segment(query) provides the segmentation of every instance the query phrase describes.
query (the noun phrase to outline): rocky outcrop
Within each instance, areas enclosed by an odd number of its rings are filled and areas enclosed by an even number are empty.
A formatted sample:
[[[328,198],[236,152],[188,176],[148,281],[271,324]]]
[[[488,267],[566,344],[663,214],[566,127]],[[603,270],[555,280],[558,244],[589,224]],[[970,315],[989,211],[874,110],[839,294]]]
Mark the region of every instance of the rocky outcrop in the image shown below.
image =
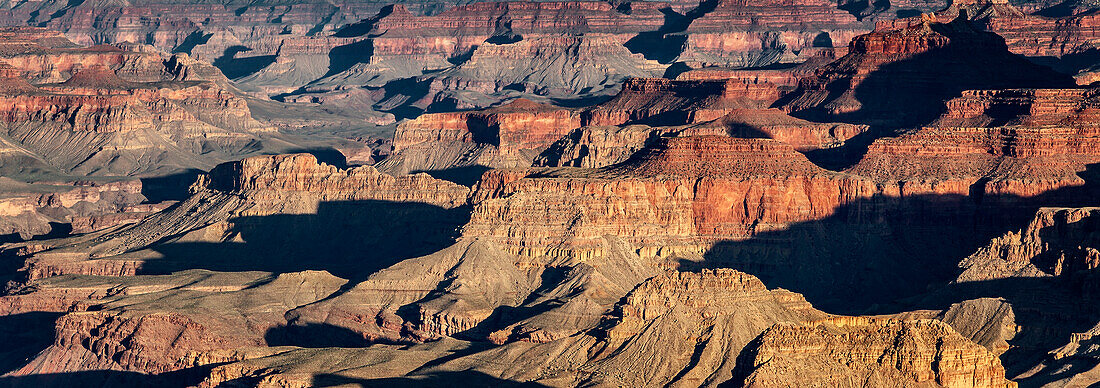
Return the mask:
[[[642,78],[628,80],[623,86],[622,91],[611,100],[583,112],[582,124],[594,126],[631,124],[674,125],[698,123],[717,119],[735,109],[754,108],[765,108],[781,96],[777,85],[760,79],[702,80],[678,80]]]
[[[944,323],[934,320],[896,321],[848,317],[840,317],[819,322],[780,324],[768,329],[748,347],[752,371],[744,381],[745,386],[790,386],[802,384],[852,387],[875,386],[924,386],[1011,387],[1017,384],[1004,379],[1004,369],[994,354],[961,336]],[[792,376],[798,376],[799,382],[791,381]]]
[[[147,200],[142,194],[142,185],[138,180],[109,182],[80,181],[67,184],[24,184],[6,179],[0,214],[0,235],[10,235],[14,240],[27,239],[37,236],[47,235],[61,237],[69,233],[85,233],[136,222],[151,214],[170,206],[174,202],[168,201],[155,204],[142,204]]]
[[[855,36],[866,32],[869,28],[860,22],[851,14],[838,8],[836,3],[818,1],[720,1],[701,3],[700,7],[705,13],[691,21],[683,32],[682,51],[676,60],[698,67],[712,65],[742,67],[764,66],[778,62],[799,62],[815,55],[817,50],[841,46]]]
[[[957,20],[950,23],[939,23],[932,17],[926,16],[924,20],[911,20],[899,27],[885,23],[876,31],[853,39],[847,55],[819,69],[817,75],[801,79],[798,90],[783,104],[783,109],[796,115],[820,119],[881,125],[887,128],[911,127],[929,123],[943,112],[942,101],[957,96],[962,90],[1031,87],[1054,87],[1074,84],[1068,77],[1027,61],[1010,53],[1001,38],[991,33],[980,32],[966,20]]]
[[[398,126],[393,143],[393,154],[378,166],[384,170],[405,173],[412,171],[437,170],[478,165],[496,167],[514,167],[529,166],[533,156],[571,130],[580,126],[580,114],[572,109],[537,103],[524,99],[518,99],[505,105],[480,111],[426,114]]]
[[[721,136],[700,136],[681,138],[665,138],[624,163],[594,170],[574,170],[492,171],[483,178],[474,197],[487,199],[477,205],[464,233],[469,236],[493,237],[512,249],[532,255],[565,254],[573,249],[586,251],[599,241],[599,236],[610,234],[652,247],[696,245],[720,236],[744,236],[781,224],[825,217],[844,201],[872,195],[875,190],[859,178],[829,172],[814,165],[787,144],[768,139],[740,139]],[[562,203],[586,204],[581,207],[559,207]],[[525,219],[521,230],[513,221]],[[745,205],[731,207],[731,200]]]
[[[345,257],[362,255],[366,258],[422,252],[426,254],[449,243],[448,237],[457,227],[450,223],[460,222],[469,189],[421,174],[393,178],[368,166],[345,170],[318,163],[311,154],[257,157],[221,165],[199,179],[193,187],[194,195],[168,210],[154,215],[135,225],[65,241],[28,258],[24,271],[29,280],[65,274],[85,274],[123,276],[141,273],[161,273],[184,265],[191,255],[182,252],[223,243],[228,245],[210,258],[232,255],[238,262],[215,262],[209,265],[236,269],[262,259],[269,268],[299,268],[296,256],[316,248],[278,237],[292,235],[333,244],[324,269],[350,276],[337,268],[353,272],[376,270],[376,264],[357,263]],[[416,233],[425,245],[408,247],[385,242],[390,248],[365,253],[338,248],[333,242],[367,229],[387,231],[361,240],[363,244],[376,243],[391,234]],[[404,226],[381,224],[378,220],[392,220],[405,217]],[[344,229],[341,225],[358,225],[359,230]],[[414,203],[404,210],[402,203]]]
[[[1042,208],[1023,230],[1010,231],[1003,236],[996,238],[959,264],[965,270],[959,275],[958,282],[988,281],[998,279],[1070,275],[1079,272],[1086,272],[1097,267],[1100,262],[1100,253],[1096,249],[1094,217],[1095,208]]]
[[[10,29],[5,32],[13,37],[4,42],[0,59],[14,76],[2,82],[19,87],[0,90],[0,125],[7,140],[39,162],[32,164],[6,163],[1,167],[10,175],[40,175],[43,169],[56,174],[109,175],[169,174],[188,168],[208,168],[235,155],[242,155],[262,149],[261,139],[270,128],[253,119],[245,102],[230,91],[217,70],[180,55],[164,57],[154,53],[107,46],[80,48],[57,35],[38,29]],[[39,83],[33,87],[27,80]]]
[[[1090,143],[1095,140],[1093,120],[1092,91],[1088,89],[1013,89],[1003,90],[964,91],[961,97],[947,101],[947,111],[930,126],[897,137],[877,140],[869,148],[867,154],[850,172],[886,181],[908,180],[926,182],[935,181],[941,192],[951,191],[961,195],[979,189],[985,196],[1020,197],[1033,197],[1045,192],[1083,186],[1091,176],[1087,171],[1090,165],[1100,160]],[[1065,203],[1079,202],[1081,198],[1070,190],[1060,199]]]
[[[206,364],[235,360],[232,356],[207,356],[222,350],[232,350],[250,346],[263,346],[265,333],[283,322],[282,315],[285,310],[321,299],[337,290],[345,281],[323,272],[300,272],[268,277],[261,273],[222,274],[205,271],[192,271],[170,276],[129,278],[103,281],[95,278],[75,278],[48,285],[52,288],[100,290],[90,296],[94,301],[81,303],[76,310],[57,319],[55,342],[22,368],[8,375],[17,376],[104,369],[127,370],[153,374]]]

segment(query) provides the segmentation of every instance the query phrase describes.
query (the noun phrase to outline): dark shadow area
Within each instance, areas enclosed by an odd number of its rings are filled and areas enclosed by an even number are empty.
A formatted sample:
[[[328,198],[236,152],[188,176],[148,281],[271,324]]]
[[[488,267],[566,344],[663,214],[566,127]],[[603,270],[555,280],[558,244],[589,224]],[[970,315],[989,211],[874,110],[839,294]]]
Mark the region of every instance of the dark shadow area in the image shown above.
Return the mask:
[[[51,239],[71,236],[73,228],[71,224],[58,222],[49,222],[50,231],[46,233],[32,236],[30,238],[24,239],[19,233],[15,233],[0,235],[0,244]],[[2,279],[5,267],[4,263],[0,262],[0,279]]]
[[[273,55],[256,56],[237,58],[236,54],[252,50],[243,46],[233,46],[226,49],[225,53],[220,57],[214,60],[212,64],[220,69],[225,76],[230,79],[234,79],[246,76],[254,73],[262,69],[275,62],[277,56]]]
[[[512,21],[506,12],[505,14],[495,20],[495,26],[493,34],[484,41],[487,43],[500,45],[516,43],[523,40],[522,35],[514,32],[512,28]]]
[[[315,214],[285,214],[237,217],[231,220],[232,228],[226,232],[230,242],[220,243],[167,241],[154,245],[152,249],[163,254],[164,258],[147,261],[142,267],[141,274],[165,274],[188,269],[204,269],[227,272],[239,271],[296,272],[308,270],[324,270],[357,284],[372,273],[403,260],[432,253],[453,244],[459,229],[469,219],[469,209],[465,207],[449,209],[427,204],[364,200],[366,201],[321,202]]]
[[[414,171],[410,173],[417,173],[421,172],[426,173],[434,178],[452,182],[460,185],[472,187],[478,183],[483,174],[492,168],[479,165],[455,167],[439,170],[434,170]]]
[[[741,138],[751,138],[768,139],[772,137],[767,133],[756,127],[746,123],[736,122],[727,123],[727,134],[732,137]]]
[[[56,11],[50,15],[50,19],[54,19],[58,18],[62,16],[70,10],[84,3],[84,0],[68,0],[64,7]]]
[[[363,40],[358,42],[335,47],[329,52],[329,69],[322,78],[330,77],[348,70],[356,64],[368,62],[373,54],[373,40]]]
[[[802,294],[816,307],[830,313],[849,315],[876,314],[912,310],[911,306],[897,310],[898,301],[919,296],[956,278],[959,272],[958,262],[1008,231],[1018,231],[1030,221],[1040,206],[1076,207],[1094,205],[1099,190],[1094,181],[1086,186],[1056,190],[1034,197],[983,195],[958,196],[928,195],[897,197],[878,196],[854,202],[836,209],[833,215],[821,219],[792,224],[783,229],[759,231],[747,240],[720,242],[706,253],[702,263],[683,261],[684,269],[703,267],[727,267],[753,274],[770,287],[779,287]]]
[[[815,36],[812,42],[812,47],[827,48],[831,48],[835,46],[832,39],[828,32],[822,32]]]
[[[1093,369],[1100,360],[1086,357],[1055,358],[1048,353],[1071,342],[1074,334],[1087,332],[1100,321],[1100,270],[1090,268],[1090,249],[1100,248],[1100,217],[1092,216],[1071,222],[1065,219],[1038,231],[1045,251],[1030,258],[1031,263],[1055,277],[1016,277],[950,284],[959,271],[955,264],[988,243],[988,239],[1021,229],[1041,205],[1076,207],[1093,205],[1099,189],[1091,179],[1089,186],[1061,189],[1031,198],[986,195],[979,198],[931,196],[903,200],[875,199],[847,206],[829,219],[798,224],[785,231],[764,232],[744,242],[726,242],[707,254],[708,260],[724,261],[723,266],[742,269],[761,278],[771,288],[780,287],[804,294],[811,303],[824,311],[845,314],[891,314],[917,310],[944,310],[956,303],[982,298],[1000,298],[1011,305],[1018,331],[1009,342],[1012,347],[1000,357],[1009,379],[1027,372],[1033,376],[1016,381],[1022,386],[1039,386]],[[751,372],[752,343],[743,350],[729,385],[736,386]],[[1100,345],[1100,339],[1084,338],[1079,349]],[[862,222],[882,223],[886,227],[876,228]],[[1042,362],[1043,366],[1037,374],[1030,370]],[[1095,173],[1097,165],[1089,165],[1089,173]]]
[[[294,149],[283,152],[279,152],[279,154],[300,153],[307,153],[314,156],[318,161],[341,169],[347,169],[349,166],[345,155],[339,151],[333,148],[313,148],[311,149]]]
[[[424,113],[426,109],[412,105],[414,103],[428,95],[430,91],[430,80],[425,81],[419,80],[415,77],[411,77],[392,81],[385,84],[382,88],[384,92],[384,97],[380,100],[381,102],[375,105],[376,109],[393,114],[397,120],[408,119],[412,119]]]
[[[0,316],[0,338],[4,338],[3,349],[0,353],[0,374],[8,373],[21,367],[40,352],[53,344],[55,320],[63,314],[50,312],[28,312],[28,313]]]
[[[343,385],[358,385],[362,387],[452,387],[458,388],[477,387],[514,387],[537,388],[546,386],[531,382],[524,383],[497,378],[481,372],[466,370],[468,371],[430,373],[411,377],[384,378],[378,379],[360,379],[331,374],[325,374],[314,376],[313,387],[327,387]]]
[[[1081,5],[1081,0],[1067,0],[1061,3],[1045,8],[1034,13],[1035,15],[1053,18],[1061,18],[1073,16],[1077,7]]]
[[[197,30],[186,37],[177,47],[172,50],[172,53],[182,53],[191,54],[191,51],[198,45],[206,44],[212,36],[212,33],[204,34],[200,31]]]
[[[1028,59],[1037,64],[1044,66],[1048,66],[1059,72],[1069,75],[1075,75],[1083,71],[1095,69],[1100,63],[1100,49],[1091,48],[1085,51],[1071,53],[1058,57],[1049,56],[1029,57]]]
[[[448,58],[447,61],[453,65],[457,66],[462,64],[470,60],[475,50],[474,48],[471,48],[462,53],[452,57]]]
[[[844,141],[843,146],[811,150],[802,152],[811,162],[818,166],[829,170],[838,171],[846,169],[859,162],[867,152],[871,143],[882,136],[877,134],[874,128],[858,134]]]
[[[372,31],[376,23],[381,19],[393,13],[395,5],[391,4],[382,7],[376,16],[348,25],[335,32],[332,36],[335,37],[356,37],[365,35]]]
[[[346,328],[325,324],[308,323],[303,325],[293,325],[281,326],[270,329],[265,333],[265,339],[267,346],[293,346],[309,348],[342,347],[343,348],[366,347],[379,341],[368,341],[362,334]]]
[[[25,274],[19,272],[25,263],[24,258],[17,253],[15,249],[0,250],[0,295],[5,295],[12,291],[7,288],[13,285],[8,283],[15,281],[25,280]],[[17,234],[2,236],[5,238],[12,238],[16,239],[21,237]],[[19,242],[17,240],[11,241],[0,241],[0,244],[11,242]],[[0,374],[4,373],[0,370]]]
[[[928,25],[932,30],[949,38],[949,43],[899,60],[878,65],[856,85],[852,85],[853,60],[839,60],[817,70],[820,76],[803,80],[798,89],[775,102],[772,107],[788,106],[792,116],[818,122],[839,122],[870,125],[871,129],[860,137],[850,140],[841,148],[822,153],[821,159],[829,161],[824,167],[833,169],[850,166],[861,158],[866,148],[875,138],[897,135],[900,131],[930,124],[946,111],[945,101],[960,96],[962,91],[976,89],[1039,88],[1077,87],[1072,78],[1009,52],[1003,38],[995,34],[978,30],[961,18],[949,23]],[[873,66],[878,54],[872,53],[861,59]],[[859,55],[859,47],[854,46],[848,56]],[[811,106],[799,106],[806,101],[813,101]]]
[[[900,9],[895,12],[896,18],[901,19],[905,18],[918,17],[924,13],[920,10],[916,9]]]
[[[99,370],[59,373],[38,374],[26,376],[0,376],[0,388],[43,387],[86,387],[109,388],[113,387],[170,388],[180,388],[197,386],[210,372],[213,368],[223,364],[211,364],[161,374],[151,375],[134,372],[109,370]]]
[[[674,79],[681,74],[688,71],[693,69],[684,62],[675,62],[666,68],[665,72],[662,76],[663,78]]]
[[[196,180],[199,174],[204,173],[196,169],[186,171],[164,176],[145,178],[140,179],[142,186],[142,195],[146,197],[148,203],[157,203],[169,200],[182,201],[190,196],[189,188]]]
[[[718,0],[703,0],[697,7],[682,15],[667,7],[661,9],[664,19],[662,26],[655,31],[643,32],[627,41],[624,46],[634,54],[642,54],[647,60],[656,60],[661,63],[668,64],[677,58],[683,50],[687,37],[684,33],[693,21],[714,10],[718,4]]]
[[[570,108],[577,108],[594,106],[608,101],[615,97],[614,93],[607,95],[600,95],[571,98],[550,98],[553,104],[561,107]]]
[[[838,9],[848,12],[860,20],[869,13],[871,9],[870,2],[866,0],[860,1],[848,1],[838,5]]]
[[[144,387],[150,388],[163,387],[181,387],[185,385],[163,385],[164,381],[155,377],[135,372],[104,370],[46,374],[11,377],[0,377],[0,388],[35,387]]]

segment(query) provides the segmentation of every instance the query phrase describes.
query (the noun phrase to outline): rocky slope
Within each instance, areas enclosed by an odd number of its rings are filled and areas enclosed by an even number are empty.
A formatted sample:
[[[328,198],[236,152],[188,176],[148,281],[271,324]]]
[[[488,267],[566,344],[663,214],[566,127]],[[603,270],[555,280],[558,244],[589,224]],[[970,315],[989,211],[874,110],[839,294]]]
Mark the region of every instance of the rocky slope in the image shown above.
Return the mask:
[[[139,180],[108,182],[80,181],[67,184],[27,184],[4,178],[1,206],[4,210],[0,219],[3,223],[0,234],[9,236],[8,240],[23,240],[38,236],[49,236],[58,237],[68,233],[86,233],[119,225],[136,222],[153,213],[164,209],[171,205],[171,201],[148,205]]]
[[[793,292],[767,289],[756,277],[728,269],[670,273],[667,268],[734,266],[808,292],[814,302],[859,300],[855,295],[813,291],[843,285],[890,300],[926,286],[942,270],[925,261],[945,251],[891,246],[900,239],[955,235],[954,220],[971,218],[969,199],[925,203],[921,195],[953,193],[908,180],[892,183],[850,172],[832,172],[816,167],[787,144],[772,139],[690,136],[661,139],[625,162],[597,169],[498,170],[488,173],[475,190],[422,175],[391,177],[366,167],[344,170],[320,164],[310,155],[259,157],[219,166],[195,183],[194,197],[134,225],[73,238],[15,245],[6,252],[25,262],[22,291],[4,298],[11,312],[74,311],[58,319],[56,342],[11,377],[64,370],[109,368],[159,374],[192,373],[210,386],[230,380],[292,385],[385,378],[422,383],[447,375],[564,385],[588,383],[714,385],[738,378],[763,385],[776,372],[747,354],[766,354],[778,361],[820,346],[853,359],[812,366],[823,378],[950,383],[962,380],[1007,385],[995,354],[967,338],[1003,352],[995,338],[967,325],[983,315],[969,307],[945,306],[934,312],[844,326],[852,334],[802,338],[808,343],[772,339],[830,317]],[[814,230],[830,234],[843,229],[867,254],[832,264],[858,248],[816,240]],[[283,292],[287,284],[317,284],[290,299],[252,304]],[[844,351],[860,344],[879,344],[872,353],[894,355],[903,364]],[[904,276],[877,283],[865,281],[880,265]],[[154,340],[163,332],[178,333],[185,354]],[[398,356],[409,350],[418,355],[377,368],[367,360]],[[338,372],[314,363],[334,356],[348,360]],[[934,206],[944,210],[913,220],[911,211]],[[851,275],[851,265],[872,257],[878,261]],[[955,322],[963,334],[926,318]],[[809,242],[810,253],[783,241]],[[991,184],[989,198],[1004,194]],[[322,350],[333,345],[369,347]],[[1009,158],[1030,159],[1037,156],[1021,153]],[[211,258],[196,262],[195,251]],[[785,342],[795,348],[762,345]],[[409,344],[405,349],[380,344]]]
[[[577,110],[537,103],[522,98],[504,105],[484,110],[449,113],[430,113],[398,125],[394,136],[393,147],[394,155],[383,161],[378,167],[386,171],[402,173],[413,171],[434,171],[474,166],[517,167],[530,166],[535,155],[573,129],[581,126],[581,115]]]
[[[86,175],[161,175],[197,168],[206,169],[220,161],[263,149],[263,133],[271,129],[252,119],[245,102],[228,90],[218,71],[182,55],[162,56],[138,47],[97,46],[85,48],[74,45],[57,34],[40,29],[19,28],[5,30],[6,37],[0,45],[0,63],[4,73],[0,121],[4,145],[19,157],[1,167],[9,175],[35,176],[44,173]]]
[[[1031,63],[1010,53],[1001,38],[993,34],[979,31],[967,21],[937,22],[932,15],[922,20],[902,20],[899,26],[883,22],[875,32],[852,39],[847,55],[821,68],[816,75],[802,79],[798,90],[784,102],[783,109],[802,117],[871,124],[891,128],[904,128],[927,124],[941,114],[944,100],[958,96],[962,90],[1025,87],[1062,87],[1074,85],[1068,77]]]
[[[801,385],[851,387],[874,386],[942,386],[997,387],[1016,386],[1002,377],[1004,372],[999,360],[985,349],[956,333],[947,324],[935,320],[895,321],[846,317],[818,322],[795,324],[781,324],[771,327],[755,340],[747,354],[755,368],[745,381],[745,386],[756,387]],[[791,374],[799,377],[797,382],[791,380]]]

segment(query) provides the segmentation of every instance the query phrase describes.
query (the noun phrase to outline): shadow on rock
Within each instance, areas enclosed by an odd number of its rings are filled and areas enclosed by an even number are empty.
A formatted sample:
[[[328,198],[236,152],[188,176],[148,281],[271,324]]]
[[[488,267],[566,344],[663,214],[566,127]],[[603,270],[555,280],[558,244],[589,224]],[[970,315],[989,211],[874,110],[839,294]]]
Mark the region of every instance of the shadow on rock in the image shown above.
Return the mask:
[[[775,102],[772,106],[788,108],[792,116],[819,122],[839,122],[870,125],[871,129],[864,137],[850,141],[843,147],[828,154],[822,153],[823,158],[811,157],[812,161],[824,160],[822,167],[836,169],[851,166],[865,154],[867,145],[877,138],[898,135],[900,131],[930,124],[946,111],[945,101],[960,96],[962,91],[976,89],[1041,88],[1077,87],[1072,78],[1009,52],[1003,38],[995,34],[978,30],[962,19],[950,23],[929,25],[932,30],[951,39],[948,44],[909,56],[901,60],[875,65],[873,57],[882,53],[868,53],[866,58],[854,57],[855,52],[820,69],[817,77],[803,79],[798,89]],[[853,86],[851,72],[864,65],[861,61],[868,61],[867,65],[876,67]]]
[[[455,167],[438,170],[432,170],[414,171],[409,173],[417,173],[422,172],[428,174],[434,178],[451,182],[461,185],[472,187],[478,183],[484,173],[490,169],[489,167],[478,165]]]
[[[3,349],[0,353],[0,374],[10,372],[21,367],[40,352],[50,346],[53,342],[55,322],[62,313],[44,312],[29,312],[27,313],[0,316],[0,338],[4,339]]]
[[[817,307],[830,313],[852,315],[885,313],[895,308],[899,300],[918,296],[955,279],[959,273],[958,262],[1006,232],[1022,230],[1041,206],[1077,207],[1095,205],[1094,199],[1100,191],[1093,183],[1086,186],[1056,190],[1034,197],[977,195],[984,189],[972,195],[930,195],[899,197],[878,196],[858,201],[836,209],[831,217],[792,224],[782,229],[756,232],[750,239],[720,242],[707,251],[702,262],[682,261],[685,269],[701,267],[727,267],[754,274],[770,287],[780,287],[802,294]]]
[[[519,382],[497,378],[481,372],[471,371],[460,371],[456,372],[442,372],[406,377],[374,379],[360,379],[331,374],[318,375],[314,377],[313,385],[319,387],[346,385],[358,385],[364,387],[453,387],[459,388],[476,387],[514,387],[537,388],[546,386],[541,384]]]
[[[22,376],[0,376],[0,388],[11,388],[32,387],[36,388],[55,387],[96,387],[111,388],[115,387],[168,388],[180,388],[196,386],[207,376],[213,368],[222,364],[211,364],[167,373],[153,375],[127,371],[105,370],[98,370],[58,373],[47,373]]]
[[[368,341],[360,333],[341,327],[325,324],[311,324],[299,325],[281,326],[270,329],[265,333],[265,340],[268,346],[293,346],[309,348],[344,347],[344,348],[365,347],[377,342]]]
[[[195,182],[199,174],[204,173],[196,169],[186,171],[164,176],[144,178],[140,179],[142,186],[142,195],[146,197],[147,201],[151,203],[156,203],[168,200],[182,201],[190,196],[189,188],[191,184]]]
[[[166,242],[151,248],[163,254],[164,258],[147,261],[142,268],[141,274],[165,274],[188,269],[205,269],[217,271],[263,271],[281,273],[309,270],[323,270],[356,283],[377,271],[403,260],[426,255],[446,247],[454,242],[459,228],[469,219],[469,209],[465,207],[449,209],[427,204],[368,200],[364,201],[326,202],[319,204],[316,214],[284,214],[238,217],[230,220],[231,228],[225,232],[226,242]]]

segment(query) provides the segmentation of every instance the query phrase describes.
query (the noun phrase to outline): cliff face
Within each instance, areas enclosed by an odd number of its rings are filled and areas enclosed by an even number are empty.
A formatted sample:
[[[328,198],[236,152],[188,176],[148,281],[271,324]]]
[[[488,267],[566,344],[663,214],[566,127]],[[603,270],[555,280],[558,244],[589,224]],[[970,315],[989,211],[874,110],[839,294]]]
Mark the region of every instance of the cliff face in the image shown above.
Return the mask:
[[[791,375],[798,376],[798,384],[823,385],[844,387],[881,386],[897,387],[910,386],[925,386],[1010,387],[1016,384],[1004,379],[1004,369],[998,359],[990,352],[958,334],[946,324],[935,320],[897,321],[841,317],[820,322],[775,325],[767,330],[749,346],[753,369],[745,381],[745,386],[760,387],[792,384]]]
[[[1086,185],[1091,178],[1090,165],[1100,160],[1091,143],[1095,138],[1093,91],[1088,89],[1015,89],[1011,90],[963,91],[961,97],[946,101],[946,112],[930,126],[897,137],[878,140],[871,144],[865,157],[849,171],[881,180],[936,180],[940,186],[959,193],[965,192],[964,187],[979,184],[984,195],[1032,197],[1049,191]],[[1079,201],[1071,191],[1062,200]]]
[[[580,115],[576,110],[520,99],[501,106],[479,111],[447,113],[430,113],[399,125],[394,136],[393,155],[378,166],[386,171],[408,172],[480,165],[498,167],[510,167],[529,166],[533,156],[571,130],[580,126]]]
[[[728,80],[675,80],[646,78],[628,80],[623,86],[622,91],[609,101],[588,110],[584,113],[582,124],[598,126],[641,123],[655,125],[676,125],[697,123],[716,119],[737,108],[764,108],[780,97],[780,91],[776,85],[766,81],[734,79]]]
[[[873,187],[861,178],[828,172],[814,165],[788,145],[772,140],[702,136],[662,139],[652,148],[643,151],[624,163],[594,170],[574,170],[492,171],[483,178],[474,197],[487,199],[475,206],[471,221],[465,228],[465,235],[492,237],[515,250],[533,255],[566,254],[574,249],[586,252],[598,245],[600,235],[611,234],[656,249],[660,246],[694,246],[725,237],[746,236],[774,225],[826,217],[843,202],[873,194]],[[520,229],[510,221],[528,215],[536,215]],[[584,203],[579,207],[561,207],[560,203]]]
[[[1025,228],[1017,231],[1011,231],[993,240],[959,264],[965,271],[958,277],[958,282],[984,281],[1022,277],[1068,276],[1077,273],[1085,273],[1097,267],[1100,256],[1096,249],[1095,232],[1095,208],[1044,208],[1039,210]]]
[[[250,93],[284,96],[293,101],[311,101],[338,108],[371,109],[394,113],[446,106],[485,107],[517,95],[526,96],[601,96],[613,94],[626,77],[659,77],[673,61],[689,67],[722,66],[763,66],[778,62],[796,62],[830,50],[870,27],[831,3],[799,1],[791,2],[635,2],[565,1],[543,2],[509,1],[464,4],[412,2],[386,6],[372,2],[298,2],[287,3],[167,4],[139,2],[120,5],[89,2],[68,6],[37,4],[11,12],[9,18],[62,31],[79,44],[142,43],[214,63]],[[362,86],[384,89],[369,97],[347,98],[347,88]],[[407,91],[408,77],[429,86],[428,94]]]
[[[87,175],[131,175],[174,172],[182,168],[208,168],[218,161],[260,149],[260,133],[270,129],[252,118],[245,102],[224,88],[224,82],[217,70],[180,55],[168,56],[110,46],[79,48],[58,35],[39,29],[18,28],[5,30],[8,36],[0,48],[0,61],[8,78],[0,82],[8,86],[0,90],[0,124],[9,140],[59,173]],[[2,168],[12,174],[32,174],[27,165],[6,162]]]
[[[848,278],[828,268],[832,255],[812,266],[799,262],[778,234],[797,225],[842,215],[839,224],[867,235],[900,213],[904,219],[911,203],[859,202],[879,195],[901,197],[902,188],[857,175],[822,170],[782,141],[718,136],[661,138],[625,162],[598,169],[495,170],[475,190],[420,174],[393,178],[367,166],[344,170],[320,164],[310,155],[264,156],[221,165],[197,181],[192,198],[131,226],[68,239],[19,244],[6,251],[25,260],[23,292],[0,300],[10,311],[72,311],[58,319],[56,341],[15,375],[102,368],[158,373],[214,363],[208,385],[245,375],[263,375],[266,381],[308,385],[325,368],[305,362],[333,356],[320,348],[375,345],[361,349],[344,349],[350,377],[377,378],[471,370],[508,379],[558,385],[579,381],[624,385],[670,384],[714,386],[735,377],[764,382],[774,373],[740,354],[774,352],[776,361],[809,350],[854,357],[812,369],[836,376],[948,384],[962,378],[998,383],[1004,374],[990,352],[943,325],[904,318],[819,341],[798,334],[797,349],[753,346],[779,324],[798,326],[830,318],[793,291],[770,290],[754,275],[727,269],[669,273],[667,267],[695,268],[716,262],[756,270],[782,283],[821,276],[842,285]],[[394,350],[378,343],[397,343],[423,350],[421,361],[399,362],[383,370],[357,363]],[[913,262],[904,275],[886,281],[896,289],[929,263],[898,254],[898,262]],[[463,346],[453,337],[494,344],[441,360]],[[872,354],[895,355],[880,360],[845,350],[874,343]],[[739,248],[723,244],[768,235],[767,243]],[[276,345],[295,345],[276,357],[270,350]],[[896,226],[921,226],[922,219],[907,219]],[[860,293],[890,289],[867,283]],[[794,275],[779,276],[768,264]],[[828,221],[810,227],[834,229]],[[215,271],[182,271],[197,266]]]
[[[1031,63],[1010,53],[1001,38],[991,33],[979,32],[967,21],[959,20],[949,23],[940,23],[930,20],[910,20],[897,27],[885,22],[874,32],[853,39],[847,55],[819,69],[816,75],[802,79],[796,92],[783,104],[783,109],[796,115],[839,121],[855,121],[892,128],[916,126],[929,123],[942,113],[942,102],[967,89],[994,89],[1020,87],[1052,87],[1072,85],[1072,81],[1066,76]]]
[[[830,49],[835,46],[842,46],[853,37],[866,32],[868,28],[849,12],[839,9],[835,3],[816,1],[723,1],[715,1],[713,7],[701,16],[692,20],[685,30],[682,51],[676,59],[694,65],[709,65],[747,67],[762,66],[777,62],[798,62],[815,55],[817,50]],[[706,8],[705,2],[699,8]]]

